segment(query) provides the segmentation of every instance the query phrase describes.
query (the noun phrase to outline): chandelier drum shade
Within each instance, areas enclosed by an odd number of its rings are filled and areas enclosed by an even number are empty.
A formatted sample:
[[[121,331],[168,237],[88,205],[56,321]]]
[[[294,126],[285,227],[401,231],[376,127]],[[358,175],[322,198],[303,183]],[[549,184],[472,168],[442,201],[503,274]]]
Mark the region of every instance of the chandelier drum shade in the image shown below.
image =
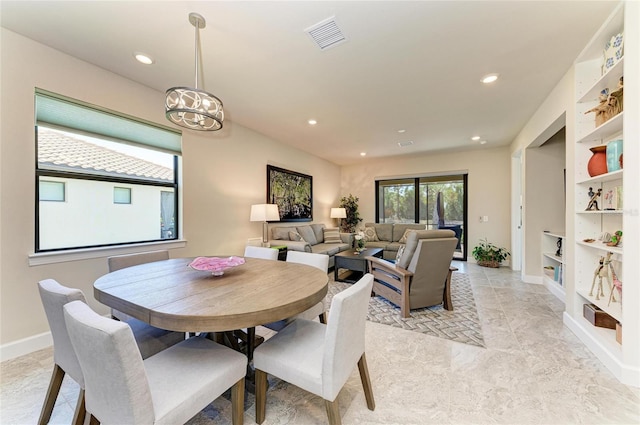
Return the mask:
[[[224,118],[223,103],[219,98],[199,88],[200,77],[199,73],[200,67],[200,46],[199,29],[206,27],[206,21],[202,16],[196,13],[189,13],[189,22],[195,27],[195,88],[183,87],[172,87],[166,91],[165,107],[167,119],[180,126],[190,129],[202,131],[215,131],[222,129]]]

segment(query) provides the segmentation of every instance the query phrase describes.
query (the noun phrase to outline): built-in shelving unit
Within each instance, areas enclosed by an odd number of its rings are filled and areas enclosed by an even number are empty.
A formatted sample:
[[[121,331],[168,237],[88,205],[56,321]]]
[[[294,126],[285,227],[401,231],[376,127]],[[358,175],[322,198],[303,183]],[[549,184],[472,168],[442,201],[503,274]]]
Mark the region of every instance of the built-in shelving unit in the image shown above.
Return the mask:
[[[640,46],[640,37],[637,29],[640,24],[640,5],[636,2],[623,2],[606,21],[577,59],[575,65],[575,109],[574,156],[567,158],[567,170],[573,173],[574,207],[571,240],[562,241],[571,244],[571,260],[566,262],[572,282],[562,288],[566,293],[567,310],[564,321],[620,380],[631,385],[640,386],[640,319],[638,314],[640,294],[637,283],[640,277],[637,265],[640,241],[638,226],[637,198],[639,191],[637,176],[639,155],[637,146],[640,134],[637,123],[632,119],[640,109],[639,93],[627,90],[638,86]],[[590,148],[608,143],[617,139],[624,139],[624,169],[593,177],[587,173],[587,164],[592,154]],[[594,114],[586,112],[598,104],[598,95],[604,89],[615,90],[622,75],[628,95],[624,100],[624,111],[596,127]],[[583,317],[583,304],[593,304],[616,320],[622,327],[622,343],[616,341],[616,331],[595,326]],[[624,32],[624,56],[617,64],[602,76],[603,48],[612,36]],[[612,191],[623,194],[614,210],[603,210],[604,199],[599,200],[599,210],[585,211],[591,197],[589,192],[601,189],[603,194]],[[612,276],[599,273],[600,262],[608,257],[610,261],[619,280],[623,282],[623,296],[610,284]],[[619,230],[623,231],[622,244],[609,247],[602,238]],[[596,299],[596,289],[601,278],[605,295]],[[553,239],[552,234],[545,234],[542,238]],[[565,261],[559,258],[558,263],[564,267]],[[613,290],[615,301],[609,298]],[[554,260],[545,255],[550,263]]]
[[[559,299],[564,302],[565,300],[564,278],[565,264],[563,254],[565,239],[564,233],[558,232],[543,232],[541,245],[542,249],[542,263],[543,271],[542,278],[544,286]]]

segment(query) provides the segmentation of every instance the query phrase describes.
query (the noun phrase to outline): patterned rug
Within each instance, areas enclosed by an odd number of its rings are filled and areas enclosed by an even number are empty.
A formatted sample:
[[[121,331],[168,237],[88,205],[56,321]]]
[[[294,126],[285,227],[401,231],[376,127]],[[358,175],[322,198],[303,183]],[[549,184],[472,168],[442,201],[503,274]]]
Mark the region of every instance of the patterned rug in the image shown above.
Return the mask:
[[[441,305],[425,308],[411,310],[411,318],[400,318],[400,309],[379,295],[371,299],[367,319],[370,321],[451,340],[467,344],[484,347],[484,340],[472,290],[467,274],[453,272],[451,294],[454,311],[446,311]],[[349,287],[349,283],[336,282],[331,279],[327,299],[328,304],[334,295]]]

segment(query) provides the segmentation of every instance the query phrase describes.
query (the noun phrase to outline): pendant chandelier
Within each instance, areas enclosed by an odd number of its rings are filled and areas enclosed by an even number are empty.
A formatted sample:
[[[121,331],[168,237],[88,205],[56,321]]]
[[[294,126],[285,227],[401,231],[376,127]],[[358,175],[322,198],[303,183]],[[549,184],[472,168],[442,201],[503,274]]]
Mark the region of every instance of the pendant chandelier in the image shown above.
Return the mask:
[[[165,104],[167,119],[180,126],[190,129],[204,131],[216,131],[222,129],[224,117],[223,105],[221,100],[215,96],[205,91],[198,88],[199,84],[200,56],[200,43],[199,32],[200,28],[205,28],[206,22],[202,16],[196,13],[189,13],[189,21],[195,28],[195,88],[183,87],[174,87],[167,90]]]

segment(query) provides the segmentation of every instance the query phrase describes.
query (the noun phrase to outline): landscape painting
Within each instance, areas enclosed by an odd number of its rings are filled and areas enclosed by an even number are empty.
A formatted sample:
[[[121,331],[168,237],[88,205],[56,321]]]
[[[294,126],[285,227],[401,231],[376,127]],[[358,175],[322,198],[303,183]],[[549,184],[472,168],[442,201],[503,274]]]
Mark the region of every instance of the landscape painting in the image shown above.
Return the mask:
[[[267,165],[267,203],[277,204],[280,216],[280,221],[287,222],[297,222],[312,221],[312,176],[284,169],[269,165]]]

